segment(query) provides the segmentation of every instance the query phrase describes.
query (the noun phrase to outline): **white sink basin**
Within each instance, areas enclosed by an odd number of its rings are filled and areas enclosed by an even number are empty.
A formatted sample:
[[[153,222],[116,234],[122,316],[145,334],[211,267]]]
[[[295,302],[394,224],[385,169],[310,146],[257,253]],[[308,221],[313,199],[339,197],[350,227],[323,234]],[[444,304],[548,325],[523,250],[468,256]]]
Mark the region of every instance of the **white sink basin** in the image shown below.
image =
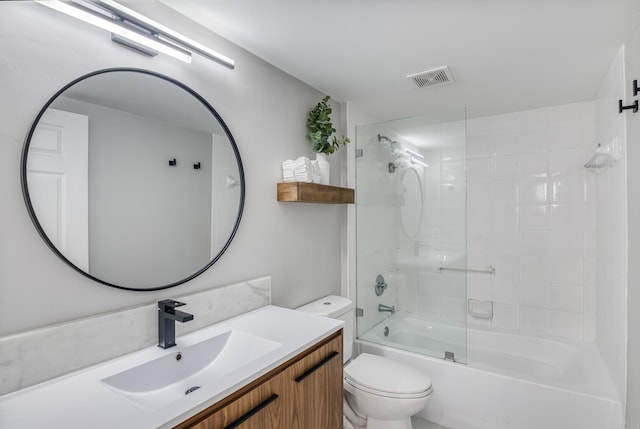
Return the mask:
[[[174,352],[160,358],[150,361],[101,380],[105,384],[134,403],[145,411],[152,411],[183,398],[188,394],[213,383],[222,377],[249,364],[264,355],[282,346],[282,344],[265,338],[237,330],[231,330],[224,333],[187,347],[176,347]]]

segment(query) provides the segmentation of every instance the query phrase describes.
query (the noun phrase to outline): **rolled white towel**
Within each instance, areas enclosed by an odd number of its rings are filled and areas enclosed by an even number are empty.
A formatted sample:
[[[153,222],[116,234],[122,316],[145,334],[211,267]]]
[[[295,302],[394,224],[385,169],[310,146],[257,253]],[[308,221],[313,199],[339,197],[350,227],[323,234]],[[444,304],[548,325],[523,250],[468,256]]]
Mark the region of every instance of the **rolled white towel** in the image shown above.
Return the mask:
[[[282,178],[284,182],[291,182],[296,181],[294,167],[294,161],[292,160],[287,160],[283,162],[282,163]]]
[[[306,157],[299,157],[293,162],[294,168],[295,181],[308,182],[312,182],[313,178],[313,168],[310,160]]]

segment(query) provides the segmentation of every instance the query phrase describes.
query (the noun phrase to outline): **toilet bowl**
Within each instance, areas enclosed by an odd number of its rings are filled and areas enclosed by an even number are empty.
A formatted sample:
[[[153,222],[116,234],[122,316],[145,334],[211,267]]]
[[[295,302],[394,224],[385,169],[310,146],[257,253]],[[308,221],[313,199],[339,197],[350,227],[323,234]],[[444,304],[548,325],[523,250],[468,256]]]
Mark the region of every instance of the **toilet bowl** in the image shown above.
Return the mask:
[[[344,368],[344,389],[347,396],[347,403],[355,413],[366,419],[366,429],[412,429],[410,417],[424,408],[427,404],[432,394],[431,380],[424,374],[413,368],[384,357],[362,353]]]
[[[344,320],[344,373],[343,385],[344,389],[344,403],[345,427],[351,426],[355,429],[412,429],[411,416],[425,408],[433,392],[431,381],[427,375],[412,367],[385,357],[362,353],[349,362],[352,356],[355,319],[352,302],[346,298],[337,296],[328,296],[298,308],[298,310]]]

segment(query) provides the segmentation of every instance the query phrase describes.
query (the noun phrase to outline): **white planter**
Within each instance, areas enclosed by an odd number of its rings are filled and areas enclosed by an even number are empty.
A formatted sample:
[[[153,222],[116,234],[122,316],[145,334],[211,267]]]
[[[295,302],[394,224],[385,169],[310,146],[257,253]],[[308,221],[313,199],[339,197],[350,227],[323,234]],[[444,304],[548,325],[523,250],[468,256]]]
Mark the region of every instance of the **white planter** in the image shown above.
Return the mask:
[[[318,164],[320,172],[320,183],[326,185],[330,185],[330,165],[327,159],[327,155],[323,153],[316,153],[316,160]]]

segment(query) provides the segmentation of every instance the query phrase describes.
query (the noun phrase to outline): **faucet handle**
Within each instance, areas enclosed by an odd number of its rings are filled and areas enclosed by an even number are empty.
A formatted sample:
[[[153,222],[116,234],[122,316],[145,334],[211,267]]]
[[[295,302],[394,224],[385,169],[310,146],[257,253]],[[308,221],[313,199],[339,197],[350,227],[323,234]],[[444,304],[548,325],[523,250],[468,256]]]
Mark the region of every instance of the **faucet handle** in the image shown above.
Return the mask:
[[[158,302],[158,307],[160,311],[167,312],[173,312],[173,310],[177,307],[183,306],[186,305],[185,303],[170,299],[166,299]]]

